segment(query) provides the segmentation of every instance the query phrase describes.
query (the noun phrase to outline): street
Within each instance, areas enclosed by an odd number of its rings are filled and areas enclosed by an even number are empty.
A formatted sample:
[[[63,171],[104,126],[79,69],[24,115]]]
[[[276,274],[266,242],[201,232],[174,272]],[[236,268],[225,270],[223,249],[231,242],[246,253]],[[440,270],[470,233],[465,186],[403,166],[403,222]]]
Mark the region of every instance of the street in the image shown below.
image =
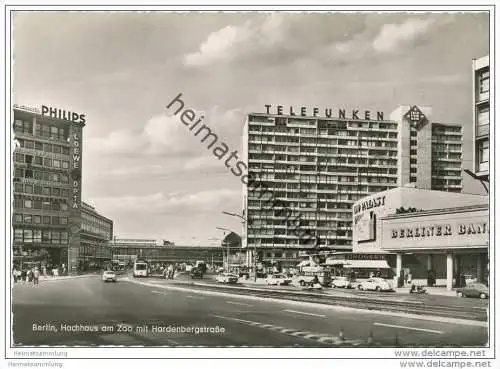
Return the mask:
[[[464,325],[448,322],[409,318],[321,306],[313,307],[299,303],[251,299],[211,295],[152,287],[122,280],[116,283],[104,283],[96,277],[42,283],[36,286],[28,285],[15,285],[13,292],[14,338],[16,345],[75,345],[80,346],[103,345],[144,346],[192,346],[215,347],[221,346],[312,347],[321,347],[365,345],[371,331],[374,345],[387,346],[484,346],[487,341],[487,328],[476,325]],[[74,327],[63,332],[61,325],[80,325],[78,332]],[[95,327],[97,332],[83,331]]]

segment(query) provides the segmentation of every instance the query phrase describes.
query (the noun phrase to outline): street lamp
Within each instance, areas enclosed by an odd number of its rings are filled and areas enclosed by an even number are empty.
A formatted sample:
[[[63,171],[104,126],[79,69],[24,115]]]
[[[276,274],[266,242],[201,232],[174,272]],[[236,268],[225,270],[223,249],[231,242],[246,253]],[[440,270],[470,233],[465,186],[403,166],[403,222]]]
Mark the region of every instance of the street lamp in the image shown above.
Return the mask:
[[[230,254],[229,246],[229,242],[226,242],[227,248],[226,265],[226,271],[229,272],[229,252]],[[222,227],[217,227],[215,228],[224,231],[224,237],[226,231],[230,233],[232,232],[232,231],[226,228]],[[221,243],[222,249],[224,245],[224,238]]]
[[[489,194],[489,190],[485,183],[486,182],[490,183],[489,182],[489,181],[475,174],[475,173],[468,169],[464,169],[463,171],[470,176],[475,179],[481,182],[487,194],[488,192]]]
[[[254,280],[255,282],[257,278],[256,267],[257,267],[256,258],[257,254],[256,247],[256,245],[254,241],[253,260],[253,266],[254,276]],[[243,224],[247,224],[248,222],[246,218],[241,215],[224,211],[222,213],[226,215],[232,216],[241,219]]]

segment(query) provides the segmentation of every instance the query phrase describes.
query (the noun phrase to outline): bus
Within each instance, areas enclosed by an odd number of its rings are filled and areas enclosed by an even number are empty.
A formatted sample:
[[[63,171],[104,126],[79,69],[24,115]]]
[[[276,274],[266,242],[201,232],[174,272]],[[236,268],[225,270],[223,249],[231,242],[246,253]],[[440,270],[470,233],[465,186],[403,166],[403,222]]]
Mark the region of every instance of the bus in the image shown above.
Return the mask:
[[[148,277],[148,264],[146,261],[142,260],[137,260],[134,262],[133,271],[133,276],[134,278],[141,277]]]
[[[386,279],[392,279],[394,276],[394,270],[389,264],[393,255],[388,253],[364,253],[342,252],[336,252],[328,255],[326,259],[326,264],[330,269],[333,276],[346,276],[353,281],[367,279],[371,277],[380,277]]]

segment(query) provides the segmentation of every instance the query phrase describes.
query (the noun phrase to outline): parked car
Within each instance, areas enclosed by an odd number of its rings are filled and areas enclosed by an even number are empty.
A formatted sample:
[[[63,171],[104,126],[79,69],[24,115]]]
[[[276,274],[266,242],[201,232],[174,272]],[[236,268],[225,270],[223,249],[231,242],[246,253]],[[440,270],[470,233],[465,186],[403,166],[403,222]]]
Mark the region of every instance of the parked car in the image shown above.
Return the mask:
[[[480,297],[478,298],[484,299],[489,298],[489,289],[487,285],[483,283],[475,282],[466,285],[465,287],[459,288],[456,290],[457,294],[457,296],[462,297]]]
[[[114,271],[106,270],[108,271],[104,271],[102,275],[102,280],[105,282],[112,281],[110,282],[115,282],[117,281],[117,277],[115,272]]]
[[[331,284],[332,282],[332,287],[341,288],[352,288],[352,284],[348,277],[343,276],[333,277]]]
[[[238,282],[238,276],[235,275],[231,273],[221,273],[216,276],[216,281],[220,283],[230,284],[234,284]]]
[[[380,291],[393,291],[393,289],[392,284],[388,281],[382,278],[374,277],[375,278],[370,278],[358,284],[358,289],[361,290],[368,291],[370,290],[379,292]]]
[[[289,278],[282,274],[269,274],[266,280],[268,285],[283,285],[285,286],[290,284],[291,282],[291,278]]]

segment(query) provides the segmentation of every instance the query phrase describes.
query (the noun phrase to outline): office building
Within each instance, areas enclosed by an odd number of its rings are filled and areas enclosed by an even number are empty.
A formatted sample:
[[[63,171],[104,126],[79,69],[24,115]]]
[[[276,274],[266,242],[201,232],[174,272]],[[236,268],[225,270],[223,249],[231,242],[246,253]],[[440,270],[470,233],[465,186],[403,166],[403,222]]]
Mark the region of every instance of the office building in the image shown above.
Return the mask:
[[[82,130],[85,124],[85,116],[49,107],[43,106],[41,110],[25,107],[13,106],[13,132],[16,146],[13,155],[13,252],[15,261],[29,262],[31,260],[38,260],[48,264],[61,266],[69,272],[76,272],[78,265],[78,254],[80,242],[81,216],[81,154]]]
[[[113,238],[113,221],[110,219],[98,213],[94,207],[82,201],[82,218],[81,223],[82,225],[80,234],[81,240],[79,248],[79,270],[93,270],[103,268],[112,258],[112,250],[109,243]]]
[[[432,122],[432,111],[431,107],[401,106],[387,117],[382,112],[336,109],[303,108],[296,110],[266,105],[266,113],[249,114],[245,124],[244,141],[244,159],[248,167],[249,184],[244,186],[243,208],[247,221],[244,231],[243,246],[247,251],[247,262],[250,267],[254,263],[253,254],[259,261],[281,261],[290,263],[304,250],[352,251],[352,204],[367,195],[402,186],[409,183],[420,189],[436,189],[452,192],[461,192],[462,127],[458,125],[449,125]]]
[[[474,128],[473,132],[474,154],[473,162],[474,166],[473,172],[481,179],[485,181],[489,181],[489,147],[490,115],[489,86],[490,78],[489,55],[473,60],[472,66],[473,86],[473,116]]]

